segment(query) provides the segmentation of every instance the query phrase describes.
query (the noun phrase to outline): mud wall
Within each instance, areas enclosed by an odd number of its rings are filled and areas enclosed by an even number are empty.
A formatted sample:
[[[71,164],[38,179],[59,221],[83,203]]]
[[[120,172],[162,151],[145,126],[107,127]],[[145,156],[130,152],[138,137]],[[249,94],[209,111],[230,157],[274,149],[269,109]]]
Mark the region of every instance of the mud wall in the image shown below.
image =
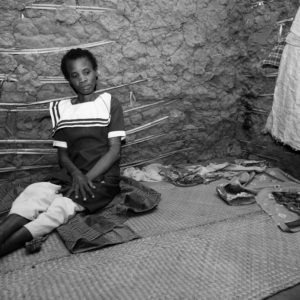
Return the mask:
[[[90,48],[99,61],[99,79],[98,88],[105,88],[147,78],[154,79],[111,91],[113,97],[118,98],[125,110],[160,101],[164,102],[146,109],[137,109],[125,114],[126,131],[167,116],[168,118],[157,125],[128,136],[129,143],[151,135],[165,134],[154,139],[124,148],[123,153],[123,162],[130,162],[142,159],[149,159],[174,150],[192,148],[164,159],[164,163],[179,162],[195,162],[212,158],[228,156],[241,156],[244,144],[239,143],[240,139],[252,140],[262,126],[253,116],[251,128],[244,131],[245,116],[241,104],[241,100],[268,88],[272,89],[274,83],[262,77],[257,64],[275,42],[276,20],[294,13],[296,4],[292,0],[286,1],[282,4],[271,3],[263,7],[253,8],[253,1],[221,0],[159,0],[63,1],[39,1],[38,3],[66,4],[55,10],[39,10],[27,8],[23,1],[8,0],[0,2],[0,49],[30,49],[71,46],[79,48],[82,44],[109,40],[114,43]],[[0,54],[0,73],[8,76],[2,81],[0,103],[32,102],[67,96],[73,94],[67,83],[58,80],[61,75],[59,65],[64,51],[41,54]],[[9,110],[0,112],[0,139],[51,139],[51,122],[45,106],[34,106],[31,111],[12,111],[10,106],[0,106]],[[0,167],[9,167],[56,163],[56,155],[1,155]],[[68,6],[78,5],[111,8],[104,13],[97,11],[80,11]],[[36,147],[49,148],[50,144],[38,145],[18,144],[22,148]],[[16,145],[1,144],[1,148],[15,148]],[[262,103],[255,97],[250,101]]]

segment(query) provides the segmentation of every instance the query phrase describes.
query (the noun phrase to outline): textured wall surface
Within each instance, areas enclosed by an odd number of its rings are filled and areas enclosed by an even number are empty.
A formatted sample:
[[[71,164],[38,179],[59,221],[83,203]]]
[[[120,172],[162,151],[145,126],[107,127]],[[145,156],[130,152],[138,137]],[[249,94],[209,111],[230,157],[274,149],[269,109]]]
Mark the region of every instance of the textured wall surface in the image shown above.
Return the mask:
[[[24,49],[72,46],[79,48],[81,44],[108,40],[115,41],[110,44],[90,48],[99,61],[99,89],[147,78],[156,78],[151,81],[125,87],[112,91],[112,95],[122,102],[124,109],[130,108],[130,93],[136,97],[135,107],[163,100],[176,100],[175,102],[157,105],[149,109],[136,110],[125,114],[127,130],[137,127],[165,116],[170,118],[158,125],[129,136],[129,142],[146,136],[166,133],[163,137],[124,148],[124,162],[155,157],[166,152],[189,147],[194,149],[171,157],[164,162],[193,162],[217,157],[241,155],[240,142],[236,139],[254,139],[249,132],[258,132],[255,124],[246,133],[242,126],[245,118],[241,101],[253,94],[272,89],[272,83],[262,76],[258,67],[260,61],[275,41],[277,28],[274,24],[279,19],[295,13],[296,2],[291,0],[284,1],[280,4],[271,2],[263,7],[253,7],[253,1],[221,0],[179,0],[43,1],[38,2],[72,5],[88,5],[114,9],[105,13],[93,12],[81,12],[66,6],[53,11],[28,9],[22,1],[0,1],[0,47]],[[72,91],[66,83],[45,83],[42,76],[62,76],[59,66],[63,52],[42,54],[1,54],[0,74],[15,76],[16,81],[9,80],[2,82],[0,102],[31,102],[72,95]],[[26,112],[0,111],[0,139],[49,139],[51,131],[50,117],[46,111],[32,111]],[[55,163],[55,156],[25,156],[7,155],[1,157],[0,167]],[[261,103],[267,100],[254,97],[251,101]],[[12,145],[3,144],[1,148],[11,148]],[[21,145],[21,147],[34,147],[31,145]],[[256,122],[254,115],[252,121]]]

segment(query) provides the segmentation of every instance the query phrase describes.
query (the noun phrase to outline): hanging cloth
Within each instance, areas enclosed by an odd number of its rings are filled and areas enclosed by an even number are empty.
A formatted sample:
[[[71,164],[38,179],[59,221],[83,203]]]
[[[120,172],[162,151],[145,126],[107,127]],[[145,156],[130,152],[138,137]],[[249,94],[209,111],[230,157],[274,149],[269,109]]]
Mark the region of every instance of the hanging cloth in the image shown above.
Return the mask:
[[[283,29],[284,23],[279,25],[278,39],[277,42],[268,55],[268,57],[263,60],[262,63],[262,68],[279,68],[282,55],[284,47],[285,47],[286,43],[285,38],[281,35],[283,35]]]
[[[286,45],[282,54],[277,80],[275,88],[272,109],[268,117],[265,129],[277,140],[292,147],[296,150],[300,150],[300,71],[300,11],[299,8],[291,28],[291,31],[286,38]]]
[[[286,43],[285,41],[279,41],[281,42],[277,42],[268,55],[268,57],[262,61],[262,68],[279,68],[282,55],[284,47],[285,47]]]

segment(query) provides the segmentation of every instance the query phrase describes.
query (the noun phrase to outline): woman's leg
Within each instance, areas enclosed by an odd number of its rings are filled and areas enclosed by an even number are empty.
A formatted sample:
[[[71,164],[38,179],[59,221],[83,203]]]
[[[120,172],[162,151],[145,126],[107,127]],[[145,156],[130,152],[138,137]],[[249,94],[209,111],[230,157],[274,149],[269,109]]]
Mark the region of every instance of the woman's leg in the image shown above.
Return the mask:
[[[28,222],[17,231],[4,241],[4,242],[0,247],[0,257],[10,253],[24,246],[26,242],[30,241],[34,238],[42,236],[48,234],[61,225],[65,223],[73,216],[78,212],[84,210],[84,208],[66,197],[58,196],[51,204],[48,209],[48,210],[40,214],[37,218],[32,221]]]
[[[84,210],[84,208],[70,199],[62,196],[57,196],[46,211],[42,213],[34,220],[24,225],[24,226],[31,234],[34,238],[42,236],[48,234],[54,230],[61,225],[65,223],[78,212]]]
[[[47,182],[40,182],[29,185],[17,198],[13,203],[12,207],[8,216],[0,224],[0,257],[21,247],[28,241],[30,241],[33,237],[31,233],[24,226],[36,218],[37,218],[40,213],[46,211],[51,204],[58,195],[59,188],[61,187]]]
[[[35,219],[42,212],[46,211],[53,201],[58,195],[60,187],[49,182],[37,182],[39,183],[34,183],[25,188],[23,192],[17,197],[13,203],[9,214],[15,214],[20,215],[27,219],[31,221]]]
[[[24,217],[17,214],[10,214],[1,222],[0,227],[0,245],[3,244],[4,241],[15,232],[21,228],[23,226],[30,221]]]
[[[23,226],[20,229],[15,232],[8,238],[2,243],[0,245],[0,257],[4,256],[24,246],[26,242],[30,241],[33,238],[30,232]]]

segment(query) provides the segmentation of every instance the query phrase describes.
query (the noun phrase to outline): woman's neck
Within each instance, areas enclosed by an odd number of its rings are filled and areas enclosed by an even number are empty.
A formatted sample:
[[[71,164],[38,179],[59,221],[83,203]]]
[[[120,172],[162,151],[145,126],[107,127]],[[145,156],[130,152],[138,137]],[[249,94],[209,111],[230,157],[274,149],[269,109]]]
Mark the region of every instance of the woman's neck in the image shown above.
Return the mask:
[[[94,93],[87,95],[78,94],[77,99],[75,99],[75,103],[81,103],[93,101],[97,98],[97,95]]]

